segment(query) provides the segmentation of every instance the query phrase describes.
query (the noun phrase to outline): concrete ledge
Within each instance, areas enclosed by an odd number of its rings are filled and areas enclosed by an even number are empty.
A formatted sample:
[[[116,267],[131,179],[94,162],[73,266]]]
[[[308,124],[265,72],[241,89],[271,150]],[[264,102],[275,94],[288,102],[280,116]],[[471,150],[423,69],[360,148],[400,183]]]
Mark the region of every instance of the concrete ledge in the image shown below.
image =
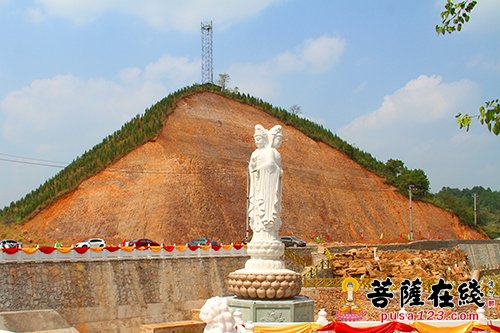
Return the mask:
[[[199,321],[191,320],[189,321],[183,321],[169,322],[153,324],[145,324],[141,325],[140,329],[140,333],[203,333],[206,323]]]
[[[68,324],[66,320],[56,311],[48,309],[48,310],[16,311],[0,313],[0,330],[3,330],[15,332],[43,332],[66,333],[74,333],[78,332],[75,328]]]

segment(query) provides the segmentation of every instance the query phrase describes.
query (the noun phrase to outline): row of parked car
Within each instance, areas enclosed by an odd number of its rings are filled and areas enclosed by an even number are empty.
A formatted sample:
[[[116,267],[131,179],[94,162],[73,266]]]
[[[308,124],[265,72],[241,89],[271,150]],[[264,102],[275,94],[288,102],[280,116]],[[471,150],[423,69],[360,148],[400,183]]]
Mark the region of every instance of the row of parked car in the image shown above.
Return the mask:
[[[284,243],[285,247],[304,247],[307,245],[306,242],[293,236],[281,236],[280,238],[283,243]],[[208,238],[196,238],[189,242],[188,245],[192,246],[197,245],[218,245],[220,244],[216,241],[212,240]],[[247,242],[242,242],[245,243]]]
[[[121,246],[149,247],[154,246],[160,246],[161,244],[146,238],[140,238],[122,242]],[[105,241],[100,238],[89,238],[77,243],[73,247],[84,248],[96,248],[105,247],[106,245]],[[306,242],[293,236],[282,236],[281,240],[286,247],[306,247]],[[195,238],[186,244],[190,246],[204,246],[209,245],[218,246],[219,242],[209,238]],[[22,243],[11,239],[0,240],[0,248],[22,248]]]
[[[162,245],[158,243],[149,239],[142,238],[140,239],[136,239],[126,242],[127,241],[122,242],[121,246],[126,246],[145,247],[158,246]],[[79,247],[83,248],[88,247],[97,248],[106,246],[106,244],[104,240],[100,238],[90,238],[75,244],[75,247]]]

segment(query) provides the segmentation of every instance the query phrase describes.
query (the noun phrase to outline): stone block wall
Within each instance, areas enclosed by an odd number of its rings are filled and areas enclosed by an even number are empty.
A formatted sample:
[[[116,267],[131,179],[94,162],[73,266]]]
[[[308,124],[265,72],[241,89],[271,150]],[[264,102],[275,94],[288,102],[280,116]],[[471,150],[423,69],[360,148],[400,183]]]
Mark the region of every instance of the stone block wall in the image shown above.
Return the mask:
[[[146,324],[191,319],[191,310],[201,307],[208,297],[227,295],[225,280],[229,273],[243,267],[248,256],[238,257],[212,257],[165,259],[152,259],[113,261],[18,263],[1,264],[0,273],[0,312],[21,310],[54,309],[72,325],[81,332],[138,332],[141,325]]]

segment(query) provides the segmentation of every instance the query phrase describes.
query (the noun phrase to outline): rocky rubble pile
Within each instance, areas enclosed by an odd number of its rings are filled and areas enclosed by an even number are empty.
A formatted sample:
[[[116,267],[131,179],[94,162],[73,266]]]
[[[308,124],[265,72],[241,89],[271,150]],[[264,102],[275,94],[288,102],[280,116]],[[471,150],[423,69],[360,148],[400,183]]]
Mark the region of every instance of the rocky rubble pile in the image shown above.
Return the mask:
[[[378,251],[376,247],[367,247],[359,249],[353,249],[346,252],[332,254],[331,269],[322,272],[323,277],[343,277],[350,276],[358,278],[362,280],[366,278],[372,279],[389,277],[414,279],[418,277],[425,281],[436,281],[442,278],[451,281],[465,281],[471,279],[471,273],[467,265],[467,257],[465,253],[457,249],[453,249],[428,251],[424,250],[394,251]]]

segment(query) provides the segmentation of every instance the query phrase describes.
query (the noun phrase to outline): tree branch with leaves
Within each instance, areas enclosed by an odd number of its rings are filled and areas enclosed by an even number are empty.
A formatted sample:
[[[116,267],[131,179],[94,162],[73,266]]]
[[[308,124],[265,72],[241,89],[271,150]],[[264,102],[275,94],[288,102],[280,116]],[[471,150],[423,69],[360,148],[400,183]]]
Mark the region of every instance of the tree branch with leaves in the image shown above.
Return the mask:
[[[474,8],[478,2],[475,0],[467,0],[455,3],[451,0],[447,0],[445,7],[445,9],[441,14],[442,21],[442,25],[436,25],[436,32],[439,34],[445,35],[446,33],[450,34],[455,31],[461,31],[463,24],[470,21],[470,13]]]
[[[456,3],[452,0],[447,0],[444,11],[441,11],[442,25],[436,25],[436,32],[440,35],[450,34],[455,31],[461,31],[463,24],[469,22],[471,12],[477,4],[477,0],[468,0],[457,2]],[[481,125],[486,125],[489,131],[499,136],[500,131],[500,108],[499,99],[495,99],[487,102],[479,108],[479,113],[474,115],[458,113],[456,116],[460,129],[465,128],[468,132],[473,119],[477,119]]]

